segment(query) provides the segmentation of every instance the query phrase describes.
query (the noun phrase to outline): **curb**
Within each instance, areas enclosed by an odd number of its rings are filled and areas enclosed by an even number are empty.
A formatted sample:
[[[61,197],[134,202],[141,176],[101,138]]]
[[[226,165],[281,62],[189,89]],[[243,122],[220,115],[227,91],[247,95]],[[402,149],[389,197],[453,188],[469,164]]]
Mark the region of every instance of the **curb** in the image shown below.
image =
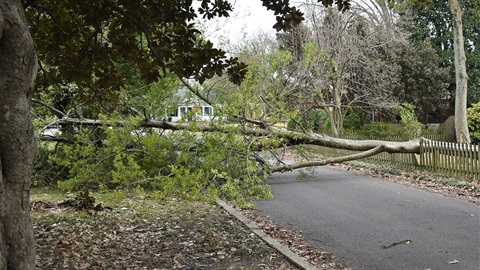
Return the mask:
[[[287,260],[297,267],[302,270],[319,270],[318,268],[306,261],[286,247],[281,244],[276,240],[268,235],[261,229],[252,221],[223,201],[218,199],[214,202],[218,205],[241,222],[246,226],[254,233],[270,246],[275,249],[284,256],[285,256]]]

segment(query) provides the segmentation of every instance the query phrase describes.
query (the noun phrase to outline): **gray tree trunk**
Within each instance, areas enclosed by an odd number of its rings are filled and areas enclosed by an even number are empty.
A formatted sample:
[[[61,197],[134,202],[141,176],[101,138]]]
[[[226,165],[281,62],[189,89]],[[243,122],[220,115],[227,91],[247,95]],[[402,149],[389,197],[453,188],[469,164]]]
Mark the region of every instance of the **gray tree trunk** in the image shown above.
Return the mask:
[[[468,79],[466,69],[466,58],[464,48],[464,42],[462,20],[463,12],[459,4],[458,0],[449,0],[449,7],[452,19],[454,40],[454,56],[456,79],[455,115],[455,126],[456,138],[458,143],[470,143],[470,138],[467,121],[467,101]]]
[[[0,0],[0,269],[11,269],[26,270],[35,269],[35,249],[32,225],[30,219],[30,187],[34,155],[33,129],[30,116],[30,100],[38,65],[33,41],[28,28],[21,0]]]

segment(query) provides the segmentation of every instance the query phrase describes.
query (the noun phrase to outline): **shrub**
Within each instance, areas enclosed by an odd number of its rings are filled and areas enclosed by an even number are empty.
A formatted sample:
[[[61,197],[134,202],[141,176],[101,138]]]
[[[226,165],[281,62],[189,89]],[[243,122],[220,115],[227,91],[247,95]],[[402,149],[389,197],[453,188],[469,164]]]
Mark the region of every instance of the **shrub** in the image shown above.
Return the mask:
[[[421,134],[422,126],[420,122],[415,118],[414,111],[415,107],[411,104],[403,103],[404,104],[395,105],[391,107],[392,112],[397,115],[399,115],[401,119],[399,124],[388,123],[382,122],[377,122],[364,125],[358,132],[361,137],[365,137],[371,139],[392,140],[396,139],[407,140],[412,139],[417,137]]]
[[[475,103],[472,107],[467,109],[467,116],[468,126],[472,143],[479,144],[480,144],[480,103]]]
[[[359,114],[353,110],[349,110],[348,114],[345,116],[343,126],[345,130],[358,130],[361,126],[361,118]]]
[[[399,135],[397,134],[402,134],[402,127],[401,125],[382,122],[374,122],[376,123],[365,124],[360,132],[360,134],[365,136],[368,138],[377,139],[386,138],[392,136]]]

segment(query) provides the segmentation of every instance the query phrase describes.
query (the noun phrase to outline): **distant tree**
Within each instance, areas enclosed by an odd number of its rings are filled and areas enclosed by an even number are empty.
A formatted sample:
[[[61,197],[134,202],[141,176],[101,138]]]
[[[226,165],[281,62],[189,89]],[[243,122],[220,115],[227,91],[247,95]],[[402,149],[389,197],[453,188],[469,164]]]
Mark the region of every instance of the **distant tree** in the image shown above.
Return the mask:
[[[337,136],[343,132],[343,120],[350,108],[355,107],[369,111],[376,107],[386,108],[387,104],[394,101],[389,91],[397,80],[396,66],[387,62],[387,52],[397,44],[403,42],[402,38],[393,38],[390,33],[396,30],[386,28],[367,16],[352,11],[341,13],[312,4],[304,6],[307,12],[305,25],[293,31],[278,35],[279,44],[293,55],[292,64],[288,67],[292,72],[290,83],[295,85],[292,89],[295,100],[301,113],[314,109],[323,109],[329,117],[332,134]],[[384,41],[387,36],[393,41]]]
[[[466,107],[470,104],[477,102],[480,91],[480,77],[479,52],[476,48],[480,42],[479,28],[477,26],[480,21],[480,15],[478,11],[480,7],[480,2],[476,0],[472,1],[467,0],[463,1],[451,1],[444,0],[440,1],[431,1],[421,5],[415,4],[411,6],[412,14],[416,23],[414,28],[409,29],[415,34],[411,38],[419,42],[428,37],[432,40],[432,45],[439,53],[443,66],[451,69],[450,81],[452,88],[456,88],[455,101],[456,128],[457,140],[460,142],[468,141],[468,131],[466,121]],[[465,71],[466,75],[458,76],[463,73],[461,61],[465,61]],[[463,58],[462,55],[461,49],[465,50]],[[462,39],[464,44],[460,45]],[[468,88],[466,80],[468,77]],[[454,78],[453,74],[457,74]]]
[[[437,112],[446,110],[450,104],[449,102],[445,103],[445,100],[450,96],[447,90],[448,84],[448,69],[441,67],[439,58],[436,52],[432,47],[428,38],[422,44],[416,46],[409,44],[396,48],[396,54],[394,54],[392,60],[399,65],[400,69],[399,73],[400,77],[398,84],[395,88],[395,94],[399,100],[415,105],[416,113],[420,121],[425,124],[435,122],[436,120]]]

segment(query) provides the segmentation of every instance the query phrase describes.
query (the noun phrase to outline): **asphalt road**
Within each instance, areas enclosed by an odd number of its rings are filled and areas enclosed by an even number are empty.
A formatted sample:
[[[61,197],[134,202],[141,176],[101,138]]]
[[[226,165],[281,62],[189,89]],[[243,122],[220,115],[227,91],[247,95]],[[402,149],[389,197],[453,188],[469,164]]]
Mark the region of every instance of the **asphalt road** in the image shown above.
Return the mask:
[[[325,168],[318,168],[316,177],[308,179],[297,179],[298,171],[273,175],[270,180],[275,198],[268,200],[254,202],[257,209],[289,227],[302,232],[312,245],[331,251],[340,258],[350,263],[354,269],[383,270],[427,270],[480,270],[480,206],[463,200],[448,197],[389,182],[385,182],[371,177]]]

